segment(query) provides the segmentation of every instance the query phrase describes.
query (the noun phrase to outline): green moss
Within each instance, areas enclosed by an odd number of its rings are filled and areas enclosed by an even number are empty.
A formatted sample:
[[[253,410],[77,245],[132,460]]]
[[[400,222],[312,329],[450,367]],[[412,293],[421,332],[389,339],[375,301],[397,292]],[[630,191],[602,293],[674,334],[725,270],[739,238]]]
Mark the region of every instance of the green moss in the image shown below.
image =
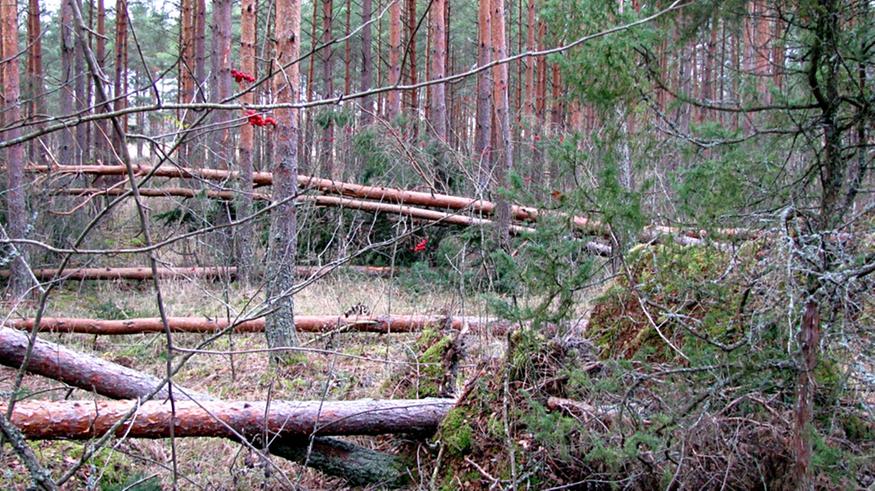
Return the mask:
[[[447,415],[442,422],[439,434],[439,439],[444,445],[449,454],[456,457],[464,455],[471,451],[473,443],[474,431],[469,422],[467,413],[464,408],[453,408]]]

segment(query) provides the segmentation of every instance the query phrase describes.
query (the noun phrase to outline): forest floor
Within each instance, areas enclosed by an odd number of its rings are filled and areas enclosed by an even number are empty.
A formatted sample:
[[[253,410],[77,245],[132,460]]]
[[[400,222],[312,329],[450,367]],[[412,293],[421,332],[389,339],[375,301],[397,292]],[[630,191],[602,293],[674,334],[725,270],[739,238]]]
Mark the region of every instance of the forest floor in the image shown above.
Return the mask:
[[[306,345],[332,351],[334,355],[308,354],[302,364],[278,373],[269,366],[266,353],[195,355],[173,379],[178,385],[229,400],[308,400],[324,398],[331,400],[392,397],[392,389],[385,384],[394,373],[416,369],[401,361],[413,355],[417,334],[339,333],[332,338],[321,334],[303,334],[301,341]],[[279,483],[277,469],[307,489],[337,489],[343,483],[282,459],[273,458],[274,469],[237,444],[223,439],[189,438],[175,442],[181,489],[274,489]],[[389,279],[360,278],[336,273],[309,286],[295,296],[296,312],[303,314],[339,314],[359,301],[369,307],[373,314],[442,314],[486,316],[485,302],[466,297],[464,312],[458,295],[449,291],[411,292]],[[124,440],[98,454],[66,488],[73,489],[169,489],[171,474],[164,466],[172,452],[168,440]],[[69,282],[51,296],[46,316],[116,319],[159,316],[150,282]],[[159,376],[164,374],[166,359],[164,334],[101,336],[70,334],[42,334],[43,339],[58,342],[70,348]],[[226,288],[215,282],[161,281],[168,315],[223,317],[244,306],[260,293],[247,291],[233,284]],[[38,458],[57,475],[81,456],[83,443],[58,441],[34,444]],[[89,399],[96,396],[35,375],[24,378],[24,390],[43,399]],[[24,489],[28,483],[28,474],[11,451],[0,457],[0,489]],[[233,334],[214,342],[208,349],[216,351],[263,349],[263,334]],[[478,332],[469,359],[501,355],[504,339]],[[191,349],[208,336],[203,334],[174,334],[174,345]],[[0,367],[0,391],[10,391],[16,371]],[[357,438],[359,444],[379,448],[379,439]],[[19,306],[16,315],[30,314],[34,306]],[[133,488],[125,487],[145,478],[150,478]]]

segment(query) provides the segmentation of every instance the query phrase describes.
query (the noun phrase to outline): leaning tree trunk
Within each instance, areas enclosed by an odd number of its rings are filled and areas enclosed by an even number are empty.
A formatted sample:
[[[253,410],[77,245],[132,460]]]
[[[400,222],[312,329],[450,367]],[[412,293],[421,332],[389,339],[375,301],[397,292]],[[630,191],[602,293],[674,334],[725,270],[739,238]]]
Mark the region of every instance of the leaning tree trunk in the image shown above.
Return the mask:
[[[55,379],[84,390],[115,399],[135,399],[145,397],[161,384],[160,379],[101,359],[70,350],[62,346],[37,339],[30,362],[27,368],[31,373]],[[308,452],[308,443],[298,438],[287,438],[275,439],[268,450],[274,455],[304,464],[330,475],[345,478],[350,484],[359,486],[378,484],[398,486],[407,481],[409,473],[407,465],[399,458],[339,440],[317,436]],[[17,369],[22,363],[28,343],[28,336],[0,326],[0,364]],[[209,395],[181,389],[177,384],[176,391],[184,390],[187,395],[197,400],[213,400]],[[168,395],[165,388],[154,396],[158,399],[166,399]]]
[[[0,0],[0,20],[2,20],[2,52],[7,60],[2,66],[2,76],[5,101],[5,118],[11,129],[1,133],[3,139],[17,138],[21,132],[17,125],[20,118],[19,95],[20,76],[17,57],[18,45],[17,0]],[[24,170],[24,144],[16,144],[9,147],[6,154],[7,166],[7,186],[6,190],[8,235],[12,238],[25,238],[27,230],[27,221]],[[27,259],[23,246],[16,246],[17,253],[11,265],[11,291],[17,297],[23,296],[31,284],[27,268]]]
[[[269,253],[267,279],[267,300],[275,309],[266,320],[265,334],[269,348],[274,349],[296,346],[298,341],[295,329],[292,290],[295,280],[297,216],[295,206],[298,175],[298,131],[297,110],[288,108],[275,110],[277,127],[274,131],[276,143],[273,170],[273,190],[272,201],[278,206],[272,210],[269,240]],[[277,0],[276,5],[275,29],[276,47],[275,58],[280,65],[282,76],[274,77],[274,96],[276,101],[282,103],[292,103],[298,100],[299,74],[300,28],[301,12],[298,0]],[[274,362],[293,362],[296,358],[292,352],[272,351],[270,357]],[[283,66],[296,61],[287,67]]]

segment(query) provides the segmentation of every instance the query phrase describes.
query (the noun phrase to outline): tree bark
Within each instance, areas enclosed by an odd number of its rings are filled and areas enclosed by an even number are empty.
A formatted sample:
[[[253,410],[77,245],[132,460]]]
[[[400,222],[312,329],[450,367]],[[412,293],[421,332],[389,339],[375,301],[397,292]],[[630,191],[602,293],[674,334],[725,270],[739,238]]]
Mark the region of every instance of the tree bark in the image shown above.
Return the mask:
[[[319,53],[322,69],[323,98],[328,99],[334,97],[334,51],[332,41],[333,0],[321,0],[322,6],[322,28],[321,43],[326,46],[321,49]],[[334,160],[334,147],[335,131],[333,117],[333,106],[324,106],[322,110],[328,113],[321,123],[322,129],[322,136],[320,148],[320,165],[322,177],[331,179],[336,178]]]
[[[20,79],[17,55],[18,49],[17,0],[0,0],[0,26],[2,26],[2,52],[8,60],[2,64],[2,77],[5,102],[5,113],[6,123],[12,127],[1,133],[4,139],[18,138],[20,131],[17,125],[21,116],[19,101]],[[27,212],[24,173],[24,147],[21,143],[8,147],[6,153],[7,167],[6,198],[7,208],[6,212],[7,232],[10,238],[25,238],[27,231]],[[11,263],[11,291],[17,299],[25,294],[32,283],[28,273],[26,249],[19,244],[16,248],[18,253]]]
[[[475,332],[488,331],[495,334],[503,334],[508,328],[510,324],[499,320],[474,317],[461,317],[429,315],[355,316],[350,317],[329,315],[296,316],[296,329],[300,332],[308,332],[317,333],[339,331],[374,333],[403,333],[418,332],[430,327],[460,330],[466,327]],[[77,318],[42,318],[39,323],[41,332],[90,334],[95,335],[125,335],[164,332],[164,326],[160,318],[138,318],[122,320],[108,320]],[[227,329],[231,324],[225,319],[217,319],[201,317],[170,317],[167,322],[171,331],[181,333],[215,333]],[[265,323],[263,318],[238,323],[232,330],[236,333],[263,333]],[[7,326],[19,330],[30,331],[36,322],[34,318],[26,319],[9,319],[3,323]],[[0,340],[6,339],[0,336]]]
[[[492,163],[490,157],[489,145],[491,137],[492,109],[491,91],[492,93],[491,70],[479,72],[477,80],[477,100],[474,151],[474,156],[478,165],[479,186],[481,190],[489,190],[492,171]],[[491,7],[490,0],[480,0],[478,4],[478,66],[485,66],[491,61],[492,49],[491,16]]]
[[[370,23],[372,7],[372,0],[362,0],[361,15],[362,19],[361,50],[361,66],[360,91],[365,92],[371,89],[373,84],[372,59],[372,32]],[[371,96],[366,96],[361,99],[362,108],[361,117],[361,126],[366,128],[373,120],[373,115],[375,111]]]
[[[294,320],[294,305],[291,291],[295,283],[295,270],[297,239],[297,218],[295,200],[291,198],[297,194],[298,171],[298,132],[297,109],[277,109],[275,113],[278,125],[274,133],[276,142],[273,163],[273,191],[272,198],[274,202],[287,201],[272,210],[269,237],[269,251],[267,265],[267,299],[276,310],[266,319],[265,334],[269,348],[296,346],[298,342]],[[280,75],[274,78],[274,97],[277,102],[297,102],[299,93],[299,63],[285,65],[298,59],[300,48],[300,31],[301,13],[299,0],[278,0],[276,4],[275,49],[275,58],[279,64]],[[275,351],[270,355],[273,362],[292,362],[295,358],[291,352]]]
[[[45,101],[45,91],[42,58],[42,49],[40,7],[39,0],[28,0],[27,23],[27,38],[29,47],[27,61],[27,81],[28,93],[27,116],[34,121],[38,121],[46,116]],[[45,154],[40,145],[40,140],[35,140],[28,145],[28,156],[31,161],[42,160]]]
[[[176,400],[175,419],[171,418],[170,406],[161,401],[23,401],[15,405],[11,420],[29,439],[89,440],[106,433],[134,406],[138,407],[135,416],[115,430],[118,438],[168,438],[172,425],[174,437],[219,437],[233,439],[241,437],[258,442],[265,434],[272,438],[307,438],[314,434],[322,436],[351,435],[373,435],[399,433],[433,433],[454,403],[453,399],[426,398],[409,400],[379,400],[367,399],[343,401],[252,401]],[[6,404],[1,404],[2,411],[6,412]]]
[[[219,102],[224,100],[231,95],[231,76],[230,72],[231,40],[231,14],[232,4],[231,0],[213,0],[212,23],[211,27],[212,37],[210,91],[210,101]],[[213,111],[212,121],[220,127],[211,133],[211,142],[208,160],[213,168],[229,169],[233,152],[228,151],[231,147],[230,132],[227,127],[229,116],[225,110]]]
[[[240,171],[237,177],[237,184],[241,191],[237,201],[237,217],[249,216],[252,212],[253,208],[254,161],[253,157],[254,141],[254,127],[245,123],[240,128],[238,151]],[[257,25],[257,0],[243,0],[241,6],[241,30],[240,65],[243,72],[257,78],[256,47]],[[255,252],[254,229],[251,220],[240,225],[235,234],[237,245],[237,256],[236,263],[240,281],[250,284],[255,264]],[[255,100],[255,95],[253,91],[248,91],[240,97],[244,105],[252,104]]]
[[[401,0],[388,0],[392,2],[389,8],[389,22],[390,26],[389,43],[389,84],[394,86],[401,83],[401,68],[400,64],[401,58]],[[386,118],[391,122],[395,120],[400,115],[401,103],[401,96],[400,92],[396,90],[392,90],[387,94],[386,113]]]
[[[128,74],[128,41],[127,30],[128,26],[127,15],[127,0],[116,0],[116,39],[115,50],[116,54],[115,67],[114,94],[114,110],[119,111],[127,108]],[[123,152],[120,148],[124,143],[121,135],[114,131],[112,132],[114,145],[117,154],[122,156]],[[120,121],[124,134],[128,132],[127,117],[122,117]]]
[[[61,54],[61,73],[60,78],[61,86],[58,92],[60,113],[64,115],[70,115],[74,112],[75,90],[74,84],[75,74],[75,32],[73,24],[70,0],[62,0],[61,7],[61,24],[60,28]],[[60,132],[58,158],[61,163],[66,164],[75,163],[75,146],[72,129],[65,129]]]
[[[506,63],[492,67],[493,85],[493,101],[496,129],[496,140],[495,181],[497,186],[505,189],[509,187],[509,176],[513,166],[513,157],[509,111],[508,82],[508,69]],[[491,0],[492,48],[492,60],[506,59],[505,5],[503,0]],[[510,203],[503,196],[499,195],[495,206],[497,241],[500,247],[505,248],[509,246],[511,215]]]

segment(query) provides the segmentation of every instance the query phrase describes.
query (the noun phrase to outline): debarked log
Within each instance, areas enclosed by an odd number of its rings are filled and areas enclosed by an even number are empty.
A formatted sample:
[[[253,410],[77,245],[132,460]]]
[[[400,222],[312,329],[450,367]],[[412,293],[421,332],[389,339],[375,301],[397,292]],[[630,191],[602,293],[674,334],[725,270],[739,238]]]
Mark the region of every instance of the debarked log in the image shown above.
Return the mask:
[[[418,332],[430,327],[461,330],[466,327],[473,332],[491,332],[495,334],[505,334],[510,324],[506,321],[473,317],[459,317],[431,315],[353,316],[315,315],[295,315],[295,328],[300,332],[332,332],[336,331],[378,333],[403,333]],[[131,334],[164,332],[164,323],[160,317],[109,320],[82,318],[65,318],[45,317],[40,320],[40,330],[44,332],[91,334],[100,335],[127,335]],[[214,333],[227,329],[233,322],[223,319],[200,317],[168,317],[167,321],[171,332],[188,333]],[[264,318],[259,318],[236,323],[231,331],[238,333],[264,332]],[[6,326],[21,330],[31,330],[36,322],[34,318],[10,319],[3,322]]]
[[[210,437],[258,439],[262,436],[305,439],[310,436],[367,435],[406,433],[433,433],[454,403],[453,399],[430,398],[405,400],[381,400],[367,399],[343,401],[206,401],[176,400],[175,405],[175,419],[172,418],[171,405],[165,401],[25,401],[15,404],[11,420],[29,439],[58,439],[83,440],[98,437],[108,431],[136,405],[136,413],[116,429],[115,436],[134,438],[169,438],[172,421],[174,437]],[[6,405],[0,405],[0,411],[6,412]]]

